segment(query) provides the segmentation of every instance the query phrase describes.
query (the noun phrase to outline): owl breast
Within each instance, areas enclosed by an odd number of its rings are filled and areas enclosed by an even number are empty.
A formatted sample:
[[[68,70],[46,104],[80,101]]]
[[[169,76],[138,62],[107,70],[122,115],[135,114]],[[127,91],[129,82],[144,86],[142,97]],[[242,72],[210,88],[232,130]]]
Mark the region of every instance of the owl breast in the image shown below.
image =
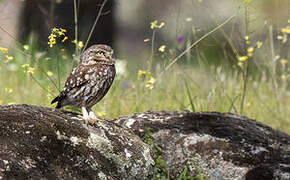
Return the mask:
[[[113,66],[105,66],[94,73],[93,74],[91,78],[90,76],[90,81],[88,87],[87,86],[84,92],[84,101],[87,102],[87,106],[90,107],[91,107],[97,103],[106,95],[112,84],[114,79],[115,73],[115,67]]]
[[[83,106],[89,108],[89,109],[97,103],[106,95],[112,84],[115,76],[115,68],[114,64],[110,65],[106,64],[95,64],[93,65],[89,65],[77,67],[76,72],[75,79],[71,80],[74,86],[67,94],[67,104],[72,105],[77,107],[81,107]]]

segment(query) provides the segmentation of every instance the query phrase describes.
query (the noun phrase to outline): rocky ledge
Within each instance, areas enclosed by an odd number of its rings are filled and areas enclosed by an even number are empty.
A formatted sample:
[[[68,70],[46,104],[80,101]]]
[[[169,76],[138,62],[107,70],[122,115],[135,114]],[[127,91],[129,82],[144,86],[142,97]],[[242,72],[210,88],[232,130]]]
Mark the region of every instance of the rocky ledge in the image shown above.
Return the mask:
[[[11,105],[9,106],[0,106],[0,179],[157,179],[161,178],[174,179],[194,178],[215,179],[290,179],[290,136],[248,118],[232,114],[212,112],[195,113],[189,112],[148,112],[129,115],[112,120],[101,119],[94,125],[85,126],[75,113],[45,107],[28,105]]]

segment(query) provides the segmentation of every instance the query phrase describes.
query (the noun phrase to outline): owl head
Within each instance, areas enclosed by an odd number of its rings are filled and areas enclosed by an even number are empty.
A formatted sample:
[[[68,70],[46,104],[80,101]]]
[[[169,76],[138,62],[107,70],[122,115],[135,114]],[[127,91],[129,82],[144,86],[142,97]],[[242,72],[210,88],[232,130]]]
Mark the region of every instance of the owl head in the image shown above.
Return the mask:
[[[112,56],[113,54],[113,50],[110,46],[102,44],[97,44],[99,45],[94,45],[85,50],[82,54],[80,58],[81,60],[81,64],[85,64],[89,65],[90,64],[94,64],[98,62],[99,61],[107,61],[111,62],[113,60]]]

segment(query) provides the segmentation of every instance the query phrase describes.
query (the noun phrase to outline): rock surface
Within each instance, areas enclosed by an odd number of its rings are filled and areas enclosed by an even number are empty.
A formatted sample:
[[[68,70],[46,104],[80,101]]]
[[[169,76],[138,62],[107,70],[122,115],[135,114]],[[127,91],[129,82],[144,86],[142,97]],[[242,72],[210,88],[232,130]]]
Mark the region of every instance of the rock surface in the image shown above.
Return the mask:
[[[146,128],[150,128],[153,138],[153,146],[158,146],[161,150],[161,154],[166,163],[166,169],[170,179],[175,179],[183,172],[186,166],[188,175],[196,177],[201,171],[202,175],[211,179],[261,179],[265,180],[270,179],[290,179],[290,136],[248,118],[231,114],[227,114],[214,112],[204,113],[178,112],[144,112],[146,113],[135,114],[127,116],[114,120],[114,122],[128,127],[141,137],[145,136]]]
[[[45,107],[26,105],[11,105],[9,106],[0,106],[0,179],[148,179],[157,178],[178,179],[201,176],[205,179],[290,179],[290,136],[250,119],[238,115],[212,112],[197,113],[187,112],[148,112],[129,115],[113,120],[100,120],[93,126],[86,126],[77,118],[77,114]]]
[[[76,114],[39,106],[17,105],[0,106],[0,179],[120,179],[120,177],[126,179],[147,178],[150,174],[153,163],[149,146],[141,141],[141,139],[126,128],[117,125],[109,121],[101,120],[94,126],[86,126],[80,120],[76,118]]]

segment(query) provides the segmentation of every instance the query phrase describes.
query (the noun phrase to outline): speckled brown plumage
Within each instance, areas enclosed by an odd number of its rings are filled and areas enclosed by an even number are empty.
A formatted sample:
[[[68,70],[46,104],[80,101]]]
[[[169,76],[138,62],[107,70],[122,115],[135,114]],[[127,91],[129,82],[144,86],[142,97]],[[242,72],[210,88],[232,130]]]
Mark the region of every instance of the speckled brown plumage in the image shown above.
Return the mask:
[[[65,86],[58,96],[52,100],[52,104],[58,101],[56,108],[60,108],[67,105],[76,106],[74,107],[82,108],[83,113],[83,117],[85,120],[90,119],[94,119],[95,116],[91,109],[98,102],[105,96],[112,84],[115,76],[115,68],[114,61],[112,58],[113,51],[110,46],[104,45],[93,45],[84,52],[81,56],[81,61],[79,65],[72,71],[66,81]]]

